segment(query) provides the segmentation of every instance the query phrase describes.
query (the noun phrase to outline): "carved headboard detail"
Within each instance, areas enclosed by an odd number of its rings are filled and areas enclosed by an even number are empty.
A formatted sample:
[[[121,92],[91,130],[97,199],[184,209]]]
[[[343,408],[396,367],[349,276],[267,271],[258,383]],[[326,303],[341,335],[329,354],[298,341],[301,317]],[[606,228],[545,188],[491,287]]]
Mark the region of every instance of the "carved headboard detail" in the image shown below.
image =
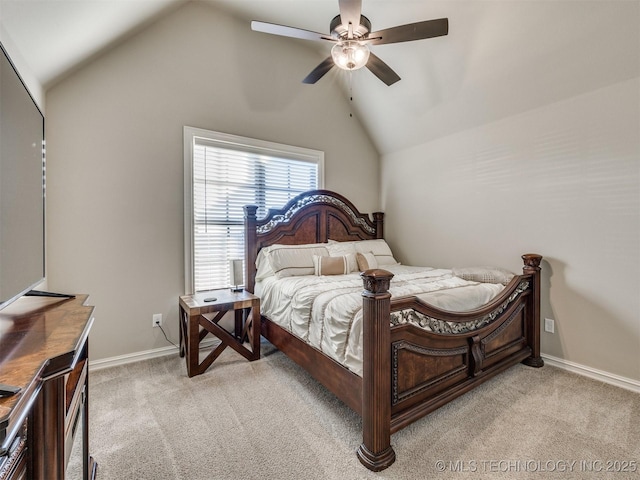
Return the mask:
[[[296,244],[323,243],[329,240],[344,241],[374,239],[383,238],[383,212],[375,212],[372,221],[368,215],[360,213],[352,203],[340,194],[327,190],[315,190],[300,194],[289,202],[281,209],[272,209],[264,219],[256,219],[257,206],[249,205],[244,207],[245,214],[245,287],[250,293],[254,291],[256,269],[255,262],[260,249],[273,244]]]

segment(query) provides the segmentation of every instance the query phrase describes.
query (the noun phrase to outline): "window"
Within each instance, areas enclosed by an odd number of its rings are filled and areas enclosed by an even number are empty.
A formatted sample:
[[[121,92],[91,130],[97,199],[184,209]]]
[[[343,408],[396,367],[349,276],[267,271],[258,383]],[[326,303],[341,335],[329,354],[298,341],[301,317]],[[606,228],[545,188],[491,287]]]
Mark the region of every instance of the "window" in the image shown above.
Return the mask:
[[[280,208],[299,193],[313,189],[322,188],[324,152],[246,138],[184,126],[185,176],[185,287],[187,293],[228,287],[230,283],[230,259],[244,259],[244,205],[258,205],[258,218],[265,216],[269,208]]]

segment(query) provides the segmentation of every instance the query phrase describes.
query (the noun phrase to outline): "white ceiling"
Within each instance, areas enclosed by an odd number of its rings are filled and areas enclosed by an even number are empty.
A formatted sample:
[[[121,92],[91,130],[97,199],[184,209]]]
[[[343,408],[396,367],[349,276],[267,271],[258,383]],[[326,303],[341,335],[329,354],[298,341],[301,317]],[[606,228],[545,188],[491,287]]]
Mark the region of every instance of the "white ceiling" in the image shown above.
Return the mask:
[[[640,0],[564,1],[542,0],[363,0],[363,13],[371,20],[374,30],[429,19],[447,17],[450,25],[449,36],[413,42],[373,47],[373,51],[398,73],[402,80],[389,88],[364,69],[353,74],[352,87],[355,109],[382,154],[387,153],[510,116],[621,81],[640,76]],[[106,48],[180,5],[184,0],[0,0],[0,17],[5,30],[41,84],[47,87]],[[338,0],[198,0],[216,4],[248,22],[253,19],[328,33],[330,19],[338,13]],[[329,46],[317,42],[318,59],[329,52]],[[309,72],[300,72],[301,80]]]

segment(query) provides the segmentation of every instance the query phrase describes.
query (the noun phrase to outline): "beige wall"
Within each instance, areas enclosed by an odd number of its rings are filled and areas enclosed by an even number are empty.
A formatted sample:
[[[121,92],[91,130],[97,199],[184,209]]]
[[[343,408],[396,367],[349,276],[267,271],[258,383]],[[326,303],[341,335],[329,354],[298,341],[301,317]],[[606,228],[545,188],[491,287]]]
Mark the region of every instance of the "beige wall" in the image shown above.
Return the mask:
[[[542,333],[542,353],[638,381],[640,376],[640,79],[630,80],[409,149],[382,156],[382,206],[387,215],[386,236],[402,262],[440,266],[500,265],[520,272],[522,253],[535,252],[544,255],[542,316],[556,320],[556,334]]]
[[[347,194],[363,212],[379,209],[379,157],[357,119],[349,117],[348,103],[335,84],[323,81],[313,86],[302,85],[301,79],[321,60],[299,42],[281,42],[269,36],[251,32],[248,22],[240,23],[202,2],[186,5],[100,57],[47,91],[48,194],[48,280],[51,291],[87,292],[96,308],[96,321],[91,336],[91,355],[94,360],[148,350],[168,345],[159,330],[151,327],[152,313],[163,313],[170,337],[177,343],[177,297],[184,292],[183,239],[183,129],[185,125],[325,151],[325,187]]]

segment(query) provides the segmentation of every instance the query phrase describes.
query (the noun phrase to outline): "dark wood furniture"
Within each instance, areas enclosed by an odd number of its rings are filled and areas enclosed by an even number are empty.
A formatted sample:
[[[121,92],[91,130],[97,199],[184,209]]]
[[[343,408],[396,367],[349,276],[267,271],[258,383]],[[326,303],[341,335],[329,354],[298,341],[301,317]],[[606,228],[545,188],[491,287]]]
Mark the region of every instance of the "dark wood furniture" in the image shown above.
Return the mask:
[[[260,299],[247,291],[232,291],[228,289],[220,289],[183,296],[179,296],[180,322],[180,357],[186,356],[187,373],[189,377],[201,374],[210,366],[226,347],[230,347],[250,361],[260,359]],[[200,343],[209,333],[214,335],[222,341],[216,348],[212,350],[202,362],[199,361]],[[235,319],[233,335],[218,324],[226,313],[234,311]],[[249,342],[249,348],[244,343],[247,338]]]
[[[363,424],[363,441],[357,452],[358,458],[369,469],[379,471],[391,465],[396,458],[389,436],[518,362],[537,367],[544,365],[540,355],[540,254],[524,254],[523,274],[514,277],[501,294],[487,305],[472,311],[457,313],[440,310],[414,297],[392,298],[388,291],[392,273],[379,269],[363,272],[363,377],[359,376],[263,316],[261,326],[262,335],[301,366],[361,416]],[[324,242],[328,240],[347,241],[383,238],[383,213],[374,213],[372,221],[343,196],[326,190],[318,190],[299,195],[280,210],[271,210],[264,219],[256,219],[257,206],[245,206],[245,276],[248,290],[253,292],[256,272],[255,262],[260,249],[272,244],[302,244]],[[391,325],[391,315],[403,313],[427,316],[436,321],[472,323],[481,319],[490,319],[489,323],[478,329],[462,334],[437,334],[410,324]]]
[[[88,296],[82,295],[72,299],[60,299],[40,297],[23,297],[0,312],[0,382],[21,387],[21,392],[13,396],[0,398],[0,479],[60,480],[65,478],[65,473],[78,425],[82,425],[82,440],[83,476],[85,480],[95,477],[97,465],[89,455],[88,431],[88,336],[93,320],[93,307],[85,305]]]

